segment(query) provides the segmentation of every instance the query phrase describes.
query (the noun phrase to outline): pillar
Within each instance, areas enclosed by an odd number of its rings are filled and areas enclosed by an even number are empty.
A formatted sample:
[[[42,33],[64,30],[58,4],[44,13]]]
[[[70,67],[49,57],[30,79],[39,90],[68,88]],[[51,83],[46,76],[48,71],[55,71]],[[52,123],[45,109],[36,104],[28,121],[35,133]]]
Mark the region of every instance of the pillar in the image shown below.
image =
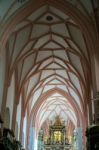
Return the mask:
[[[82,129],[83,128],[79,127],[75,130],[75,134],[76,144],[76,149],[79,150],[85,150],[85,146],[83,144],[82,133]]]
[[[28,146],[28,150],[37,150],[37,143],[38,145],[37,141],[38,143],[36,136],[35,128],[31,126],[29,132]]]
[[[29,133],[28,146],[28,150],[33,150],[34,140],[34,129],[35,128],[31,127],[30,126]]]

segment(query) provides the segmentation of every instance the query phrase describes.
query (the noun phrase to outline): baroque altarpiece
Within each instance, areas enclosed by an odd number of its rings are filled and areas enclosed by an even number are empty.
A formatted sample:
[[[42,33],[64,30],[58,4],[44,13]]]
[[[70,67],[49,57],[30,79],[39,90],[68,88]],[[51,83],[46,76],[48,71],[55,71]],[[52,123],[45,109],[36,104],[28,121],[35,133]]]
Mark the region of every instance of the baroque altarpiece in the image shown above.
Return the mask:
[[[65,127],[64,123],[62,123],[59,117],[60,116],[57,116],[55,121],[54,124],[50,125],[49,130],[49,137],[44,143],[44,150],[69,150],[71,149],[71,145],[70,145],[66,136],[66,125]]]

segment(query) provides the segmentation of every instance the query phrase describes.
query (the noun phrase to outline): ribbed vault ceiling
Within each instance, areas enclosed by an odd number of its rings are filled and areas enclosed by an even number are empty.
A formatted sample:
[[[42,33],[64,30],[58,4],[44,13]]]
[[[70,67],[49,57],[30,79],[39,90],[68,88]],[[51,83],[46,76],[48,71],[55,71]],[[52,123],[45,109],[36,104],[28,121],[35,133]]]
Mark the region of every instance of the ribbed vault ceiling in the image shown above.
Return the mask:
[[[7,43],[7,48],[9,52],[9,80],[14,70],[17,76],[18,92],[21,94],[22,91],[24,91],[24,112],[28,107],[30,116],[34,109],[38,112],[35,117],[37,119],[36,122],[38,125],[38,129],[44,123],[47,118],[52,119],[57,115],[59,115],[65,120],[71,120],[74,125],[77,126],[78,119],[77,112],[83,116],[83,112],[86,111],[87,97],[88,93],[88,88],[86,83],[90,83],[89,82],[88,78],[90,74],[90,61],[87,47],[84,35],[80,28],[74,20],[64,13],[58,9],[50,5],[44,5],[28,16],[21,22],[16,26]],[[82,6],[84,1],[76,1],[72,4],[79,10],[81,5]],[[91,11],[91,5],[87,5],[89,6],[85,14],[88,18],[88,11]],[[63,95],[59,91],[65,92],[68,96],[68,98]],[[55,93],[49,94],[49,91],[54,90],[55,88]],[[45,100],[43,101],[40,100],[43,96]],[[85,8],[85,6],[80,8]]]
[[[47,98],[40,107],[38,112],[36,116],[36,121],[37,125],[36,127],[40,126],[39,127],[40,130],[40,128],[43,124],[46,121],[44,120],[48,121],[46,120],[54,121],[54,120],[56,116],[60,116],[61,120],[61,121],[65,121],[66,126],[68,121],[68,120],[72,120],[71,121],[76,127],[77,125],[77,118],[74,112],[74,109],[65,97],[64,98],[61,94],[57,93],[52,94],[49,98]]]

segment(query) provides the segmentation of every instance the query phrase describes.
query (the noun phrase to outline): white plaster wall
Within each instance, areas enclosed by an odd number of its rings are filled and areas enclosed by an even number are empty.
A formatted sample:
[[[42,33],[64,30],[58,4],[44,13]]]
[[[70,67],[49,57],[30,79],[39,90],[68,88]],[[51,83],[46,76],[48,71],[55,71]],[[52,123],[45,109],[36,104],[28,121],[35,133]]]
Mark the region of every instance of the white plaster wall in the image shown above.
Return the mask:
[[[17,108],[16,120],[18,123],[18,139],[19,141],[20,131],[20,127],[21,115],[21,98],[20,96],[20,100],[18,105]]]
[[[38,140],[37,139],[35,128],[33,129],[33,137],[34,137],[34,141],[32,142],[33,143],[33,150],[37,150],[38,149]],[[33,142],[34,142],[34,143]]]
[[[37,144],[38,142],[36,138],[34,140],[34,149],[32,150],[37,150],[38,149]]]
[[[16,120],[15,131],[15,137],[17,141],[18,139],[18,124]]]
[[[83,150],[84,147],[83,143],[82,134],[82,129],[83,128],[79,127],[76,129],[77,133],[77,137],[76,135],[77,141],[77,150]]]
[[[33,128],[31,124],[29,131],[29,135],[28,144],[28,150],[37,150],[37,144],[38,142],[36,136],[35,128],[34,127]]]
[[[2,125],[6,128],[10,128],[10,112],[9,108],[6,108],[6,110],[4,120],[4,125]]]
[[[0,52],[0,112],[1,110],[2,101],[3,91],[4,84],[5,74],[5,50],[1,51]]]
[[[10,127],[11,129],[12,119],[13,108],[14,100],[15,86],[14,74],[13,73],[10,85],[8,88],[7,99],[6,107],[8,107],[10,111]]]
[[[23,147],[26,148],[26,131],[27,127],[26,129],[27,125],[27,112],[24,118],[23,127],[24,139],[23,143]]]
[[[99,91],[99,59],[98,61],[96,57],[95,60],[95,69],[96,77],[96,81],[97,91]]]

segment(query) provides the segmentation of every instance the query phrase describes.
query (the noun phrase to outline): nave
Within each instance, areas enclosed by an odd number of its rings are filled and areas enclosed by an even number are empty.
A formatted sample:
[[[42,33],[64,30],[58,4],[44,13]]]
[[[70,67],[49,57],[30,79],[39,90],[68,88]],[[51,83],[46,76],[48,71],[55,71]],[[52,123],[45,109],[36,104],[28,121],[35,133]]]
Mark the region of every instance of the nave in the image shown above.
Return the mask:
[[[99,150],[99,131],[98,127],[99,123],[99,4],[98,0],[0,0],[0,143],[2,147],[1,149],[10,150],[66,150]]]

